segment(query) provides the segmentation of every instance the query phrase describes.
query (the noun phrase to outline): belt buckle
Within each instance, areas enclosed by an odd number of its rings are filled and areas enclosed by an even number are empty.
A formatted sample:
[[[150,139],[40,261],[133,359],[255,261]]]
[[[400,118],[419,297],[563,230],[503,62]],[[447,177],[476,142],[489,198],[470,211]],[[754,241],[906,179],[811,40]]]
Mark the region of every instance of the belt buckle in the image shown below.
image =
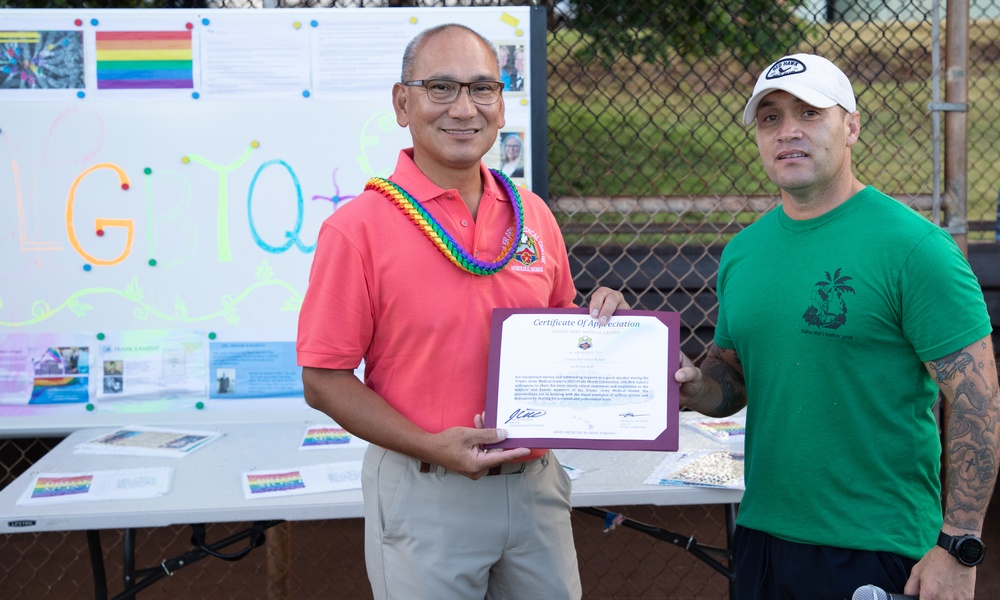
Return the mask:
[[[521,461],[523,462],[511,463],[504,463],[488,470],[486,476],[491,476],[523,473],[529,461]]]
[[[524,461],[515,463],[508,462],[491,468],[486,472],[486,476],[494,476],[512,474],[519,474],[524,472],[529,461]],[[424,473],[439,472],[440,468],[440,474],[444,474],[448,472],[441,467],[421,460],[419,467],[419,472]]]

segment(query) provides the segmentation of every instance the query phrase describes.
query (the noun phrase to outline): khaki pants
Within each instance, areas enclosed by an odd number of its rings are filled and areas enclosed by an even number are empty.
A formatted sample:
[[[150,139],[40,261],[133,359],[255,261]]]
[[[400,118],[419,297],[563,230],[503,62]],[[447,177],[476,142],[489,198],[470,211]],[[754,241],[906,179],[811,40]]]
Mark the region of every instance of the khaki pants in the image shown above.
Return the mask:
[[[569,600],[581,598],[582,593],[570,520],[570,480],[551,452],[528,464],[523,473],[482,477],[476,482],[456,473],[442,473],[440,469],[422,474],[419,461],[371,444],[365,455],[362,477],[364,492],[367,570],[376,600],[479,600]]]

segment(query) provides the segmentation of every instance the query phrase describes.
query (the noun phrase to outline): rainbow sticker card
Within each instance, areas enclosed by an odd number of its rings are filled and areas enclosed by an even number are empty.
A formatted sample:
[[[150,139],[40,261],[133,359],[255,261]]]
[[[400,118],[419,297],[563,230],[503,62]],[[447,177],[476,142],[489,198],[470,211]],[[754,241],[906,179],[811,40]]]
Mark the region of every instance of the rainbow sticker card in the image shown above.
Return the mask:
[[[718,442],[731,443],[744,441],[745,437],[746,420],[745,415],[734,416],[726,418],[706,418],[683,421],[683,425]]]
[[[323,425],[310,425],[306,427],[299,449],[304,450],[362,448],[368,445],[366,441],[352,435],[335,423]]]
[[[273,470],[244,472],[241,476],[245,499],[265,498],[348,490],[361,488],[361,461],[348,461]]]
[[[27,488],[18,500],[16,504],[46,504],[109,500],[128,500],[159,497],[169,492],[173,471],[170,467],[160,468],[126,469],[69,473],[42,473],[33,478]]]

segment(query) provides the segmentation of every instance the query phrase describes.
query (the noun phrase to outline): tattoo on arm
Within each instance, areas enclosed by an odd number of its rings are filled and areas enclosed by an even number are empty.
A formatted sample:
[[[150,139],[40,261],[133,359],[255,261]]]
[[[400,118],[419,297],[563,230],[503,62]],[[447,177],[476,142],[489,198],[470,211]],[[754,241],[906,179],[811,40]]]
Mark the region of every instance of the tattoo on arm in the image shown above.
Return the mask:
[[[1000,448],[1000,431],[998,427],[998,411],[1000,407],[997,368],[989,336],[959,351],[937,360],[925,364],[951,406],[946,439],[946,457],[948,468],[945,522],[953,526],[970,530],[979,530],[994,486],[997,472],[997,455]]]
[[[713,344],[710,348],[707,356],[701,368],[704,374],[717,382],[722,393],[721,400],[715,411],[719,415],[730,415],[744,407],[747,401],[747,396],[742,365],[736,350],[721,348]]]

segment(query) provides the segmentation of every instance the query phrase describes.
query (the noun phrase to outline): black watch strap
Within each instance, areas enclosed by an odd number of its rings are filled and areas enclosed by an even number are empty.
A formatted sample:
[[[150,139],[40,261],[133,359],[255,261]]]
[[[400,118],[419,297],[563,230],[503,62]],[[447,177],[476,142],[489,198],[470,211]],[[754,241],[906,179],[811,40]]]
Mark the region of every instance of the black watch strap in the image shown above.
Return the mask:
[[[970,534],[959,536],[951,536],[941,531],[938,536],[937,545],[943,548],[956,558],[960,564],[970,567],[976,566],[984,561],[986,547],[982,539],[975,535]]]

